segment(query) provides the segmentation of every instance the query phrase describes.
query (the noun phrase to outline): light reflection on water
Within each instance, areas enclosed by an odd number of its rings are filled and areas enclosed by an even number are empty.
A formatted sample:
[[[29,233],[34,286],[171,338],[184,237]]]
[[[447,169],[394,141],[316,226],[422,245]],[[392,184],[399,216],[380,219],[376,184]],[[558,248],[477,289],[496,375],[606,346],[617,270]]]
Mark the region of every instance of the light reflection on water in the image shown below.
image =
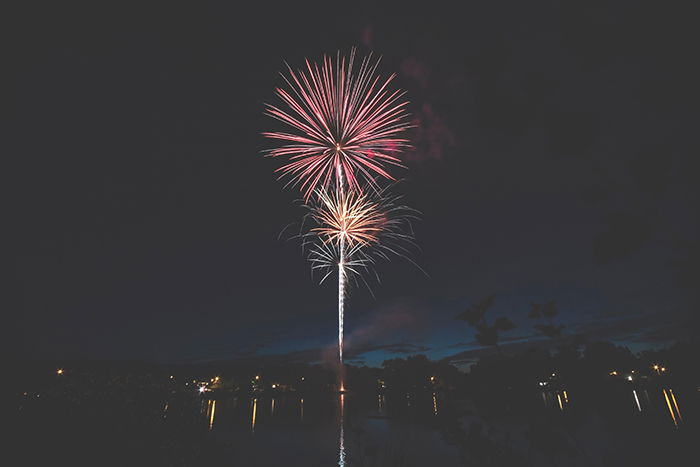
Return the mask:
[[[457,403],[437,392],[408,394],[403,393],[387,396],[380,394],[366,397],[360,394],[316,395],[285,394],[213,400],[202,400],[202,415],[213,435],[228,441],[235,432],[247,432],[252,444],[240,456],[253,456],[254,445],[260,453],[260,446],[292,443],[296,446],[319,446],[315,459],[325,459],[324,464],[337,463],[341,467],[345,467],[350,461],[348,456],[363,455],[364,447],[380,440],[395,440],[418,428],[425,439],[429,440],[431,427],[440,426],[439,420],[449,419],[452,405]],[[630,388],[610,398],[620,402],[614,405],[629,414],[635,413],[642,417],[658,418],[658,426],[679,427],[684,419],[680,409],[684,398],[669,388]],[[575,392],[571,398],[567,390],[543,390],[538,397],[546,409],[564,417],[569,411],[576,413],[579,398]],[[441,440],[422,441],[418,445],[413,438],[409,444],[411,450],[426,449],[432,453],[448,450]],[[277,453],[265,453],[266,458],[276,458]],[[392,454],[380,449],[379,456]],[[258,412],[260,402],[265,409]],[[289,429],[296,424],[297,429]]]
[[[339,397],[340,397],[340,420],[339,443],[339,458],[338,463],[339,467],[345,467],[345,457],[344,434],[344,408],[345,396],[342,392]]]
[[[677,414],[680,421],[682,422],[683,420],[674,394],[672,390],[672,389],[669,388],[669,392],[675,408]]]
[[[678,403],[672,389],[662,388],[663,393],[665,402],[675,427],[678,427],[680,422],[684,421],[683,420],[679,407]]]
[[[640,404],[639,398],[638,398],[636,390],[632,390],[633,394],[639,412],[642,412],[642,408]]]
[[[644,413],[650,411],[658,414],[660,408],[666,415],[676,428],[684,421],[683,420],[679,402],[671,388],[661,388],[652,402],[647,389],[632,389],[629,395],[631,402],[638,413]],[[553,391],[542,391],[540,394],[545,408],[556,408],[560,411],[564,411],[570,401],[566,390],[560,391],[551,390]]]
[[[216,400],[212,400],[214,401],[210,401],[210,413],[209,426],[209,430],[213,429],[215,413],[216,409]]]
[[[257,398],[254,398],[253,401],[252,411],[251,426],[251,434],[255,434],[255,429],[257,410]]]

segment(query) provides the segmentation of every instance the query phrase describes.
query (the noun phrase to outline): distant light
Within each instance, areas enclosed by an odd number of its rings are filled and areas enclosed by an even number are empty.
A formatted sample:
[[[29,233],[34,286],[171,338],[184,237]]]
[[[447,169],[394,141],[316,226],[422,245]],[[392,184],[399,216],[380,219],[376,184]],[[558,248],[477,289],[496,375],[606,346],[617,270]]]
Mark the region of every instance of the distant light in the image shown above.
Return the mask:
[[[59,375],[62,375],[64,372],[64,370],[62,369],[57,369],[56,373]]]
[[[255,378],[255,380],[259,380],[260,379],[260,375],[256,375]]]
[[[302,376],[301,379],[301,381],[304,381],[305,379],[306,378]]]
[[[661,367],[661,371],[664,372],[666,371],[666,368],[665,367]]]
[[[656,370],[660,369],[659,368],[659,365],[655,364],[654,366],[653,364],[653,369]]]
[[[611,376],[617,376],[618,372],[617,374],[617,371],[612,371],[608,374]]]
[[[272,384],[271,388],[272,387],[274,389],[278,386],[276,384]]]
[[[434,382],[435,380],[435,376],[431,376],[430,379],[431,382]]]
[[[216,376],[215,379],[215,381],[219,381],[220,377],[218,376]]]
[[[169,378],[171,379],[174,379],[174,376],[172,375],[171,374]]]
[[[627,375],[626,379],[629,381],[633,381],[633,376],[631,375]]]
[[[554,373],[552,373],[551,376],[554,377],[557,375]]]
[[[199,392],[201,393],[205,392],[206,388],[204,386],[200,386],[199,388]]]

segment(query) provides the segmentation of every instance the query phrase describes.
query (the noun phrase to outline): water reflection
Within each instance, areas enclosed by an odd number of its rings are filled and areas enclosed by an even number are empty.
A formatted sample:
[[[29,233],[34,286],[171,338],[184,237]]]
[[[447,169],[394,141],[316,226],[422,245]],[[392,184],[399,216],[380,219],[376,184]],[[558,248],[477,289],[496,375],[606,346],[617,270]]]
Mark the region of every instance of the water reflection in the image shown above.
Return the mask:
[[[210,430],[214,429],[213,428],[215,414],[216,406],[216,400],[212,400],[214,401],[210,401],[211,406],[210,409],[209,429]]]
[[[641,404],[640,403],[636,390],[633,390],[633,395],[639,412],[642,412]]]
[[[379,395],[378,396],[378,411],[381,415],[384,411],[384,408],[386,404],[385,395],[381,394]]]
[[[682,418],[677,401],[673,392],[670,388],[668,390],[664,388],[662,390],[666,404],[672,420],[675,426],[678,427],[680,421],[682,423]]]
[[[275,400],[274,396],[271,400],[271,416],[274,416],[275,410]]]
[[[344,435],[344,394],[340,393],[340,421],[339,444],[339,459],[338,463],[339,467],[345,467],[345,458]]]
[[[683,421],[677,402],[674,394],[673,393],[672,389],[669,388],[669,392],[671,396],[671,398],[673,402],[674,407],[675,407],[678,418],[681,422]]]
[[[438,412],[436,395],[434,392],[432,395],[433,409],[434,415],[438,415]]]
[[[300,421],[303,421],[304,415],[304,400],[302,397],[300,400]]]
[[[558,407],[560,411],[563,411],[565,405],[570,403],[567,391],[563,389],[561,392],[557,391],[542,391],[541,394],[544,406],[548,408],[551,407]],[[556,404],[553,402],[556,395]]]
[[[252,413],[251,426],[251,434],[254,434],[255,430],[256,419],[257,409],[257,398],[254,398],[253,401]]]

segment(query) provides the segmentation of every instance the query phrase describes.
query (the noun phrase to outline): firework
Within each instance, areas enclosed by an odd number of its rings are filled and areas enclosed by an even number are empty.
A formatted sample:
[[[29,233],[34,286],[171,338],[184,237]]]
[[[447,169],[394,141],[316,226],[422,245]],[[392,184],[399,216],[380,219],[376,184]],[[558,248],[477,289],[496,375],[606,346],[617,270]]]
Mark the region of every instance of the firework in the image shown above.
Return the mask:
[[[287,160],[277,171],[291,185],[298,186],[303,194],[314,227],[302,235],[305,245],[310,245],[308,255],[313,271],[323,271],[322,282],[336,270],[338,275],[338,342],[342,389],[344,301],[349,277],[365,281],[363,273],[371,270],[377,259],[388,259],[390,254],[403,255],[409,251],[404,241],[411,238],[409,220],[415,212],[396,203],[400,198],[390,196],[379,185],[379,180],[395,180],[388,170],[389,166],[402,166],[398,155],[409,144],[400,134],[410,127],[403,91],[389,89],[395,75],[382,80],[376,73],[379,63],[370,55],[357,62],[354,48],[348,57],[337,55],[336,60],[324,56],[321,64],[305,62],[306,68],[295,71],[287,65],[288,75],[282,75],[289,89],[276,88],[276,93],[284,105],[280,107],[267,104],[265,113],[286,125],[288,131],[264,132],[264,136],[281,144],[267,151],[268,156]]]
[[[402,204],[402,197],[391,193],[387,188],[377,192],[366,190],[362,193],[318,190],[313,198],[303,206],[308,212],[302,225],[303,246],[314,271],[322,273],[320,284],[333,273],[335,267],[341,263],[341,255],[346,277],[362,280],[367,273],[373,273],[375,264],[380,260],[389,260],[393,256],[403,257],[412,263],[411,255],[417,248],[413,240],[412,223],[419,218],[419,212]]]
[[[415,246],[412,240],[411,221],[417,218],[417,212],[401,204],[401,197],[390,194],[386,189],[375,193],[368,190],[361,192],[336,190],[329,193],[321,188],[306,206],[311,225],[304,237],[304,245],[308,245],[308,257],[314,271],[322,271],[321,283],[337,269],[338,277],[338,334],[339,362],[343,363],[343,338],[345,298],[347,293],[348,278],[353,278],[357,284],[360,280],[369,287],[363,273],[373,273],[376,262],[381,259],[388,259],[392,256],[401,256],[410,260],[410,252]]]
[[[338,55],[335,61],[325,55],[321,64],[306,62],[306,69],[295,71],[288,65],[288,76],[283,76],[290,89],[277,88],[276,93],[285,105],[285,109],[274,105],[266,105],[266,114],[282,122],[290,128],[290,132],[267,132],[263,135],[283,144],[266,152],[269,156],[286,158],[287,162],[277,170],[281,177],[287,177],[291,185],[299,185],[306,201],[319,188],[334,185],[359,191],[364,183],[376,188],[375,178],[395,179],[387,170],[387,166],[402,166],[397,154],[409,143],[399,135],[410,126],[405,109],[407,102],[403,100],[404,92],[389,89],[395,74],[383,80],[375,74],[380,60],[373,61],[371,55],[361,60],[357,67],[354,48],[348,58]]]

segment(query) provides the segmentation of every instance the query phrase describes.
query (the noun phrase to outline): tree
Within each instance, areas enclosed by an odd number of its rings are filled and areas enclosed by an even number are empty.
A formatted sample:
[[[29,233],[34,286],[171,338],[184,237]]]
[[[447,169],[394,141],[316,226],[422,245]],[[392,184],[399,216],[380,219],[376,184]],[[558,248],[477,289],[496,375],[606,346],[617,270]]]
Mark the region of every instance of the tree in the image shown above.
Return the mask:
[[[559,312],[558,306],[556,302],[551,300],[543,304],[531,303],[531,308],[528,317],[532,319],[544,319],[548,322],[545,324],[537,324],[533,327],[541,334],[552,339],[562,336],[564,325],[554,325],[554,318]]]
[[[476,329],[477,332],[475,336],[478,343],[483,346],[492,346],[496,348],[499,354],[502,354],[499,345],[498,347],[499,332],[514,329],[516,326],[512,321],[504,317],[499,317],[494,320],[493,324],[489,325],[486,319],[486,313],[492,306],[495,301],[495,295],[490,295],[485,299],[456,316],[456,319],[466,321],[468,325]]]

